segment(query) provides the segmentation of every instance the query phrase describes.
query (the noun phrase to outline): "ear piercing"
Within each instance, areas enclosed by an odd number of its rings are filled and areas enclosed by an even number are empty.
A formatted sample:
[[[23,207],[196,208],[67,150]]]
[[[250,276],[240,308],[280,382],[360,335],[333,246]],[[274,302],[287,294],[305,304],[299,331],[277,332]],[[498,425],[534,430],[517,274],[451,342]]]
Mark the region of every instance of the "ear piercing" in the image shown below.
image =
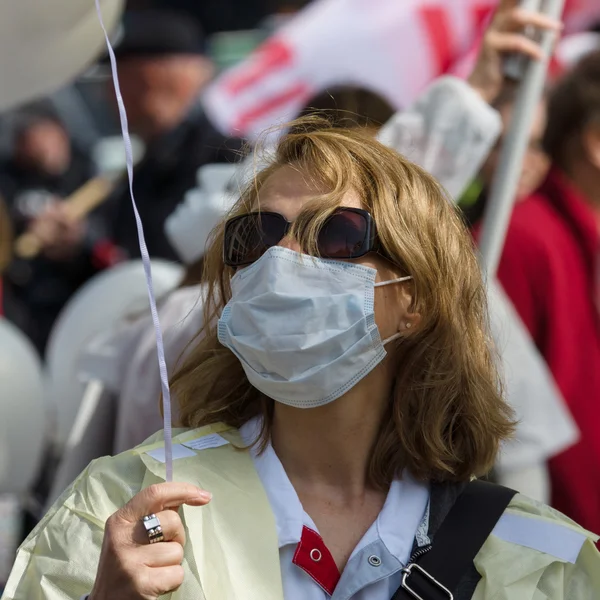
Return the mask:
[[[406,329],[410,329],[412,327],[412,323],[410,322],[406,322],[405,327]]]

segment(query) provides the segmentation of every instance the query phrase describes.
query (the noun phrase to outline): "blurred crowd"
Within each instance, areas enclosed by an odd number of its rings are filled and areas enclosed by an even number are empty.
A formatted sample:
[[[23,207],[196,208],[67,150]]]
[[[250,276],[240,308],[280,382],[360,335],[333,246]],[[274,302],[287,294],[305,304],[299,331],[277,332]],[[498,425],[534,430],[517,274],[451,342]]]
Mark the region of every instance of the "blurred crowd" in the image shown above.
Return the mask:
[[[26,336],[41,361],[46,391],[75,394],[76,403],[67,417],[55,416],[45,422],[43,451],[24,497],[0,496],[0,550],[11,556],[12,550],[87,459],[131,448],[161,426],[160,389],[153,330],[145,299],[138,232],[132,208],[109,61],[105,56],[75,83],[55,94],[0,115],[0,315]],[[519,485],[592,530],[600,531],[600,294],[598,287],[600,234],[600,41],[596,47],[550,73],[543,98],[536,108],[499,270],[497,296],[505,311],[494,329],[500,355],[508,349],[507,332],[516,327],[524,342],[514,344],[540,366],[523,374],[517,358],[506,358],[507,393],[522,420],[521,439],[492,477]],[[202,297],[203,250],[213,226],[225,215],[253,158],[246,159],[246,141],[221,131],[203,108],[202,93],[222,69],[244,58],[280,24],[309,2],[196,2],[130,2],[115,43],[121,91],[134,143],[134,194],[143,224],[147,251],[156,267],[155,284],[170,368],[186,350],[202,317],[193,311]],[[416,131],[382,96],[346,81],[308,99],[303,114],[325,113],[338,125],[368,127],[413,159]],[[478,241],[505,136],[518,98],[519,82],[508,77],[484,107],[474,107],[499,130],[463,186],[444,180]],[[428,123],[443,123],[458,91],[447,88],[438,96],[421,97],[411,114],[425,114]],[[92,442],[89,415],[102,415],[101,442]],[[82,397],[90,411],[87,422],[79,410]],[[404,142],[397,142],[401,126],[412,135]],[[432,130],[420,128],[419,136],[433,135]],[[463,106],[476,101],[462,95]],[[60,343],[71,335],[69,348]],[[0,587],[5,576],[0,563]]]

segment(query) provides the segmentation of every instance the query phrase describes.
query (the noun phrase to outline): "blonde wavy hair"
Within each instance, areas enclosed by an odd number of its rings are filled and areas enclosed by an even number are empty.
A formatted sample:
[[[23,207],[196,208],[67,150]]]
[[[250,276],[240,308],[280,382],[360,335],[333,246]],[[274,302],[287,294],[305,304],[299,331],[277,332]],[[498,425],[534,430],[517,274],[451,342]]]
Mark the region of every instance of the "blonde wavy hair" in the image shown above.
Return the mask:
[[[473,475],[485,474],[492,467],[500,442],[513,432],[512,412],[502,397],[501,381],[489,332],[485,290],[471,239],[455,207],[433,177],[360,129],[335,129],[321,119],[310,118],[297,121],[279,143],[267,167],[256,173],[229,215],[234,216],[259,208],[260,190],[267,179],[282,166],[292,165],[327,191],[307,204],[290,231],[306,253],[315,254],[318,229],[341,202],[346,192],[355,191],[376,222],[379,240],[386,256],[414,279],[413,308],[423,318],[417,332],[398,341],[398,360],[393,394],[370,459],[369,478],[373,485],[384,488],[405,467],[421,480],[466,481]],[[230,281],[235,271],[223,263],[224,223],[213,232],[212,244],[205,256],[204,279],[209,288],[203,327],[172,380],[172,389],[179,404],[181,426],[194,427],[221,422],[237,428],[256,415],[263,416],[262,444],[269,439],[275,402],[251,386],[237,357],[218,342],[216,328],[218,316],[231,297]]]

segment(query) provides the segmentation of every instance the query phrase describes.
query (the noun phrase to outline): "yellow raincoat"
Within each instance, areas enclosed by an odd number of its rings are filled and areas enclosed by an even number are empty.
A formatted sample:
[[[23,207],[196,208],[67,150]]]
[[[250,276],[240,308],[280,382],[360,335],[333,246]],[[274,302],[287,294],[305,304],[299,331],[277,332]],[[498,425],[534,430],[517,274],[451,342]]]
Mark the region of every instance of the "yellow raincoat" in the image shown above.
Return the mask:
[[[238,432],[223,425],[174,432],[175,455],[186,455],[174,461],[175,477],[213,492],[213,501],[205,507],[182,506],[181,512],[187,532],[187,543],[183,565],[186,572],[184,583],[178,590],[163,597],[172,600],[283,600],[277,535],[274,516],[249,452],[235,449],[243,445]],[[21,546],[2,600],[78,600],[92,590],[107,518],[144,487],[165,480],[165,465],[148,453],[162,448],[161,432],[139,447],[112,458],[106,457],[94,461],[62,496]],[[575,565],[538,550],[490,536],[475,559],[475,566],[482,577],[472,600],[590,600],[600,597],[600,555],[593,544],[597,538],[553,510],[517,494],[507,508],[507,512],[572,530],[586,537]],[[179,445],[217,432],[231,443],[193,452]]]

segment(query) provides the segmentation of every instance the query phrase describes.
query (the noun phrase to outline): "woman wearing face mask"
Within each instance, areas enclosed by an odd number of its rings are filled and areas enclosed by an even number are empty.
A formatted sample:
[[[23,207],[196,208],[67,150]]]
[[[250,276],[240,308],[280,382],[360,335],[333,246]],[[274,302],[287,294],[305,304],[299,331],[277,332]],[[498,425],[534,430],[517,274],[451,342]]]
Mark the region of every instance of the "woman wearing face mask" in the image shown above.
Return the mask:
[[[230,599],[293,600],[422,598],[587,600],[600,590],[600,561],[591,535],[549,508],[489,484],[469,483],[473,476],[488,472],[500,443],[513,429],[489,343],[484,289],[470,239],[454,209],[432,177],[361,131],[331,130],[322,124],[298,125],[280,143],[272,163],[254,177],[234,208],[234,216],[221,228],[204,261],[209,293],[201,338],[172,382],[184,428],[175,432],[173,452],[175,483],[165,483],[165,454],[160,433],[135,450],[93,462],[61,498],[22,547],[4,596],[5,600],[122,599]],[[492,506],[502,508],[489,520]]]
[[[516,11],[514,0],[502,0],[490,25],[471,76],[467,82],[448,75],[435,80],[408,109],[395,114],[378,133],[378,139],[424,168],[435,177],[453,197],[459,197],[490,150],[500,130],[500,115],[486,103],[495,98],[502,85],[501,55],[515,49],[526,56],[537,57],[540,48],[514,32],[523,25],[557,29],[559,24],[537,13]],[[574,439],[575,431],[541,359],[510,310],[509,302],[499,297],[499,289],[492,284],[489,291],[492,329],[500,341],[505,368],[511,375],[504,393],[516,412],[519,426],[511,443],[504,446],[496,466],[498,479],[541,501],[548,496],[544,462],[548,456],[560,451]],[[166,362],[170,374],[202,324],[203,288],[195,285],[200,279],[206,242],[215,224],[227,214],[235,200],[228,190],[239,190],[239,180],[247,179],[257,168],[255,157],[251,155],[244,165],[213,164],[203,167],[198,174],[198,188],[188,193],[184,201],[165,223],[165,232],[169,241],[188,268],[180,289],[159,302],[159,316],[165,339]],[[118,398],[118,413],[113,450],[118,453],[134,447],[162,428],[163,418],[159,411],[160,377],[156,354],[154,330],[149,313],[135,322],[116,323],[112,331],[91,343],[81,361],[83,379],[101,380]],[[350,88],[329,89],[307,102],[306,114],[316,109],[327,112],[336,124],[368,126],[385,121],[391,108],[372,92]],[[59,477],[51,500],[64,491]],[[82,456],[78,473],[90,460]],[[540,418],[539,405],[543,407],[544,420]],[[74,473],[66,477],[65,484],[74,478]]]

